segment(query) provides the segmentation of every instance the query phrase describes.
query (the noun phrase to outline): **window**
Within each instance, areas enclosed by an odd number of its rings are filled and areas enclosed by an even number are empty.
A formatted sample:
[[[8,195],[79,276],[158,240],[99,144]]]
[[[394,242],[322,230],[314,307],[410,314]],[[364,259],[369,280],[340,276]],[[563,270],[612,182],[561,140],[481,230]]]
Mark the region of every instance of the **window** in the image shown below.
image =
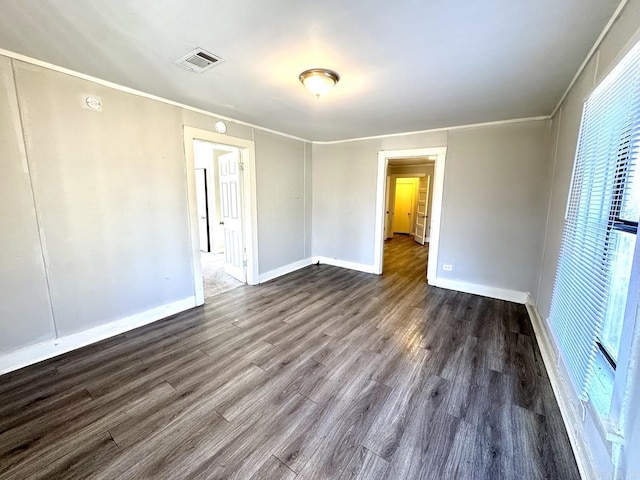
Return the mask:
[[[587,401],[594,370],[604,365],[614,374],[619,361],[625,321],[627,300],[636,246],[640,213],[640,181],[635,177],[640,147],[640,44],[637,44],[590,95],[585,102],[579,138],[551,307],[550,322],[562,356],[581,399]],[[613,389],[613,382],[609,382],[609,390]]]
[[[618,359],[621,335],[625,308],[638,229],[638,219],[640,215],[640,185],[635,176],[636,159],[633,154],[632,141],[633,125],[629,124],[625,129],[623,135],[618,144],[618,151],[613,188],[613,193],[610,213],[611,225],[608,230],[607,249],[606,253],[612,257],[611,268],[611,282],[608,302],[601,334],[598,338],[598,346],[611,365],[615,370]],[[626,120],[631,123],[632,117]]]

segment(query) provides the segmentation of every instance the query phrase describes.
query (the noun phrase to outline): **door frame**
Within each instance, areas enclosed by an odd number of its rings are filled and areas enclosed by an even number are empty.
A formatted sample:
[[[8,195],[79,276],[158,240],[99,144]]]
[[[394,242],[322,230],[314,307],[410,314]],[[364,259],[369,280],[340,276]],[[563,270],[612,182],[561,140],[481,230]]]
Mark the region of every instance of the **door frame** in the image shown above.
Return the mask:
[[[427,269],[427,276],[430,285],[436,279],[438,260],[443,194],[446,153],[447,147],[430,147],[413,149],[382,151],[378,152],[378,161],[374,247],[374,256],[373,273],[382,274],[384,250],[384,221],[386,193],[386,181],[389,159],[397,159],[427,157],[435,157],[434,174],[432,185],[433,191],[431,217],[431,227],[429,249],[429,259]]]
[[[184,126],[184,141],[190,234],[191,238],[194,291],[197,305],[202,305],[204,301],[204,291],[202,269],[200,257],[198,222],[196,204],[195,179],[195,168],[193,140],[201,140],[217,144],[238,148],[244,165],[240,188],[242,204],[244,247],[247,264],[247,284],[252,285],[258,284],[257,203],[255,173],[255,142],[188,126]]]
[[[207,249],[206,251],[207,253],[211,252],[211,235],[209,211],[209,189],[207,172],[207,168],[194,168],[194,179],[195,177],[195,173],[199,170],[203,170],[204,188],[204,202],[206,226]],[[196,209],[197,207],[197,182],[196,185]],[[200,241],[200,250],[202,253],[202,245]],[[197,223],[200,225],[200,222]]]
[[[427,173],[424,177],[426,189],[425,208],[425,218],[431,219],[431,209],[432,203],[430,198],[430,194],[432,190],[432,175]],[[425,243],[430,243],[430,222],[428,225],[425,221],[423,224],[424,227],[421,246]],[[416,240],[418,226],[417,219],[419,215],[419,203],[420,187],[419,185],[418,198],[416,205],[416,226],[414,234],[414,239],[419,243],[417,239]],[[435,171],[435,165],[434,168]]]

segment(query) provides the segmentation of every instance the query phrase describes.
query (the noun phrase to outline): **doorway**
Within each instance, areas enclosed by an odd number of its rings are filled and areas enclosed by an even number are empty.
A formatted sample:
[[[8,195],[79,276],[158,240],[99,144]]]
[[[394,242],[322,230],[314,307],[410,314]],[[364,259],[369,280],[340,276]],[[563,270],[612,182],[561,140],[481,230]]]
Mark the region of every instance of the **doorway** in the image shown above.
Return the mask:
[[[385,240],[392,238],[395,232],[413,236],[413,240],[428,249],[427,279],[435,279],[437,270],[440,224],[446,147],[428,148],[378,152],[378,170],[374,264],[374,273],[381,274],[383,269],[384,247]],[[407,197],[402,212],[394,207],[397,199],[398,186],[400,186],[400,194]],[[399,215],[406,217],[399,222],[395,217]],[[411,188],[407,187],[411,183]]]
[[[201,140],[193,140],[196,200],[201,263],[205,298],[223,293],[246,283],[246,271],[244,267],[244,241],[241,220],[241,208],[242,202],[239,177],[240,152],[238,148]]]
[[[194,288],[197,306],[203,304],[205,298],[229,290],[245,283],[256,284],[258,279],[257,256],[255,184],[255,157],[254,142],[185,126],[185,152],[187,163],[187,178],[193,258]]]
[[[210,201],[208,196],[216,194],[212,191],[210,192],[209,182],[208,177],[210,173],[209,169],[196,167],[195,172],[195,181],[197,208],[200,249],[203,252],[211,252],[211,233],[209,205]]]
[[[431,223],[433,200],[433,191],[432,186],[435,164],[434,160],[424,159],[417,159],[415,165],[405,165],[405,161],[391,159],[388,166],[387,177],[385,220],[385,240],[392,238],[394,233],[404,233],[412,236],[416,242],[422,245],[430,242]],[[397,225],[400,217],[404,217],[404,224]]]

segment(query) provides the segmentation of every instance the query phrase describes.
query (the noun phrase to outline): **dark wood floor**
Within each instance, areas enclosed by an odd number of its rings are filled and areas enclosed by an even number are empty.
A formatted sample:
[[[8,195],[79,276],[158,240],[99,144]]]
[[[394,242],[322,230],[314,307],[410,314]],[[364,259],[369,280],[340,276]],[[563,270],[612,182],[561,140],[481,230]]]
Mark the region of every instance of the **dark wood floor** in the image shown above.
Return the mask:
[[[426,286],[425,279],[426,249],[398,235],[385,246],[385,274],[380,277],[327,266],[312,266],[258,287],[242,287],[212,298],[205,306],[0,378],[0,479],[205,479],[224,478],[251,479],[535,479],[542,478],[568,480],[580,478],[524,306]]]

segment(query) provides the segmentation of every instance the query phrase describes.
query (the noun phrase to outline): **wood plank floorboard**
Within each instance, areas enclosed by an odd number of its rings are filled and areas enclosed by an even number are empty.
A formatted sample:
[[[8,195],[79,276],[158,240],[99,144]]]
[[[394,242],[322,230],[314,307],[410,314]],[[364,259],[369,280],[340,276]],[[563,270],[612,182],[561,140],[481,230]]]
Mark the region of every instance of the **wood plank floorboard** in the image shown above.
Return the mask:
[[[397,235],[385,244],[384,274],[379,276],[316,264],[255,287],[243,286],[207,299],[206,304],[121,335],[0,377],[0,479],[225,479],[258,480],[331,479],[342,480],[487,479],[580,479],[579,474],[525,307],[521,305],[427,286],[425,275],[427,249],[406,236]]]
[[[260,466],[256,472],[251,478],[250,480],[295,480],[296,474],[285,465],[272,455]]]

